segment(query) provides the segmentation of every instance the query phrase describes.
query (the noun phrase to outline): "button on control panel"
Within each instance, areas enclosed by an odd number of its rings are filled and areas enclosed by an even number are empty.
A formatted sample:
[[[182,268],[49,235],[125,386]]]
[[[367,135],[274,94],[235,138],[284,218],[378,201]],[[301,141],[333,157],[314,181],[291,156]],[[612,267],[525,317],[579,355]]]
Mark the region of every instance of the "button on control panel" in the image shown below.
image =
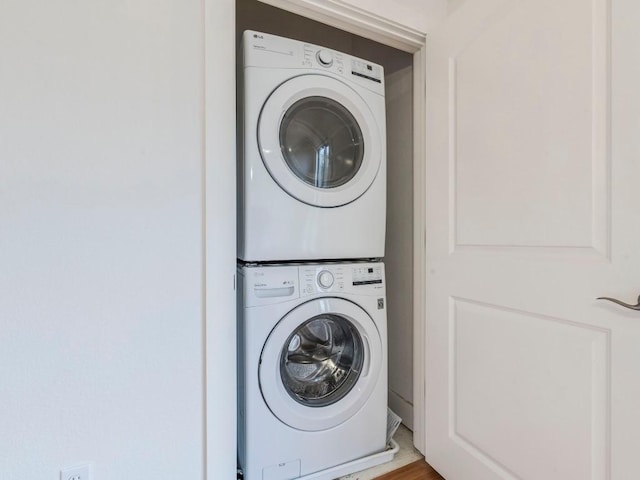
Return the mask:
[[[319,266],[300,267],[300,276],[302,295],[308,295],[322,293],[328,293],[343,292],[345,288],[345,267],[341,265],[317,265]]]
[[[330,288],[333,284],[334,282],[334,278],[333,274],[329,271],[328,270],[324,270],[319,273],[317,277],[317,281],[320,287],[326,289]]]
[[[316,57],[320,65],[327,67],[331,66],[333,62],[333,56],[331,52],[327,50],[323,49],[322,49],[317,52]]]
[[[344,68],[345,60],[345,55],[339,52],[321,48],[320,50],[314,45],[308,44],[304,44],[301,57],[301,66],[307,68],[316,68],[321,67],[337,74],[344,75],[346,69]]]

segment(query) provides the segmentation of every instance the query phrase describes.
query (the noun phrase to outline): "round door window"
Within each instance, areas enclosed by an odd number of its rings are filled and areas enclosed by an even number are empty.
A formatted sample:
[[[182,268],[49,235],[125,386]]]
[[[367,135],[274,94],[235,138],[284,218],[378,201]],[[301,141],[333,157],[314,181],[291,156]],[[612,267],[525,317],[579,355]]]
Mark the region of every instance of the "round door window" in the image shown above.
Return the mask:
[[[317,188],[334,188],[346,184],[356,175],[362,164],[364,153],[364,142],[362,132],[355,118],[343,105],[327,97],[313,96],[296,101],[286,112],[280,125],[280,147],[284,160],[293,173],[304,182]]]
[[[313,407],[323,407],[337,402],[349,393],[359,378],[364,360],[364,355],[362,339],[354,325],[343,317],[333,314],[321,314],[301,324],[287,339],[280,355],[280,371],[283,384],[288,394],[300,404]]]
[[[385,357],[381,336],[374,321],[363,308],[343,298],[323,297],[300,304],[282,317],[267,337],[262,350],[258,367],[260,389],[266,406],[280,421],[293,428],[305,431],[320,431],[335,427],[350,418],[363,407],[376,387],[386,389],[386,384],[381,386],[378,380],[382,372]]]
[[[291,78],[279,85],[267,98],[260,113],[257,128],[258,147],[265,167],[277,185],[294,198],[309,205],[324,208],[340,207],[356,200],[366,192],[373,183],[385,159],[384,129],[380,130],[379,121],[384,126],[384,98],[366,91],[359,92],[340,80],[323,75],[309,74]]]

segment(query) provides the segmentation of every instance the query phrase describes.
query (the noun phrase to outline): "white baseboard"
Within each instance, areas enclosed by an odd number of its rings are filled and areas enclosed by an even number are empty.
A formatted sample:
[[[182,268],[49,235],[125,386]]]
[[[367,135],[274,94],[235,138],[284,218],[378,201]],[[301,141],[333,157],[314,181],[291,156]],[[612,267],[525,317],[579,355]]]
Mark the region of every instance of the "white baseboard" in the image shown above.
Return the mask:
[[[407,400],[395,392],[389,389],[388,394],[388,402],[389,408],[402,418],[402,422],[405,426],[411,430],[413,430],[413,405]]]

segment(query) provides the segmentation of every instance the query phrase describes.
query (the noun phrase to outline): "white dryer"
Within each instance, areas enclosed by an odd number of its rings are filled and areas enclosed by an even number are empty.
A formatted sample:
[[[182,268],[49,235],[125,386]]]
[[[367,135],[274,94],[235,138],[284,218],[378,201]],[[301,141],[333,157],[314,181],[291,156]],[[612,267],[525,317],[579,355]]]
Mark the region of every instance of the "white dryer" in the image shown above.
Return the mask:
[[[379,258],[384,256],[386,201],[386,129],[383,67],[364,60],[310,44],[247,30],[243,36],[242,137],[238,177],[238,258],[250,262],[333,259]]]
[[[325,264],[249,266],[239,268],[239,457],[245,480],[289,480],[313,474],[313,479],[324,479],[322,471],[384,450],[386,437],[387,378],[386,320],[384,267],[382,263]]]

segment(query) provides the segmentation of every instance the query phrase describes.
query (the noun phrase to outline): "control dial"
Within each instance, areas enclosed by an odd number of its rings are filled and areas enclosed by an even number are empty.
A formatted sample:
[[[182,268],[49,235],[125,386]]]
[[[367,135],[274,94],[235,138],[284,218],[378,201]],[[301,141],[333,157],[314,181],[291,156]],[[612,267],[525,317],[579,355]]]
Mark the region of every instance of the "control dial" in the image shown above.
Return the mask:
[[[318,61],[322,66],[327,67],[331,66],[333,62],[333,56],[331,52],[327,50],[322,49],[317,52],[316,57]]]
[[[334,277],[333,275],[330,271],[324,270],[318,274],[317,279],[318,283],[322,288],[327,289],[329,288],[333,285],[334,281]]]

